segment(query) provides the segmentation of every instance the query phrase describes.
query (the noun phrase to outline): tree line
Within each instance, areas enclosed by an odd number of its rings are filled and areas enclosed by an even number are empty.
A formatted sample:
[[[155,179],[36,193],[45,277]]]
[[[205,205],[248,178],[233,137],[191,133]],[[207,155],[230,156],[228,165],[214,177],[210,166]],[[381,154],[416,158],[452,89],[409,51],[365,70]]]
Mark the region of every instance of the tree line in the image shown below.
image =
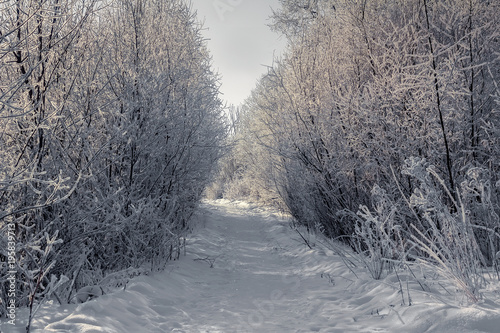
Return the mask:
[[[466,259],[469,268],[495,266],[500,248],[499,230],[500,202],[500,23],[498,15],[500,3],[486,0],[282,0],[280,9],[274,11],[272,27],[287,38],[288,48],[262,78],[241,109],[242,116],[234,140],[233,155],[224,159],[220,166],[222,179],[212,189],[213,193],[230,197],[243,197],[276,205],[291,213],[298,223],[346,243],[378,264],[373,275],[378,279],[384,272],[383,266],[393,259],[413,260],[417,257],[434,264],[447,263],[459,271]],[[469,284],[471,300],[479,294],[471,274],[459,272]]]
[[[32,312],[35,301],[54,295],[61,302],[71,301],[76,289],[99,282],[117,272],[146,265],[155,270],[179,255],[182,238],[190,228],[190,219],[211,173],[212,166],[221,153],[221,146],[226,134],[219,91],[219,77],[211,70],[211,60],[200,32],[202,28],[190,7],[182,0],[7,0],[0,4],[0,256],[0,298],[7,300],[8,245],[15,241],[15,257],[16,285],[15,306],[29,306]],[[0,316],[7,314],[5,301],[0,306]],[[15,237],[8,238],[10,226],[15,226]]]

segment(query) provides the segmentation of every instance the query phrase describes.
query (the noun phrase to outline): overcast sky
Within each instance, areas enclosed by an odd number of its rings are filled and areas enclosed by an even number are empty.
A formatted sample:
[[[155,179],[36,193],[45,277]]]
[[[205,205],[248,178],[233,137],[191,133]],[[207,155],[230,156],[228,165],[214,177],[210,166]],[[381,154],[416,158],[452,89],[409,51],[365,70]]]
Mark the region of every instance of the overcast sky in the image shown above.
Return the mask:
[[[270,22],[269,17],[272,13],[271,8],[275,9],[279,8],[279,0],[191,0],[193,7],[198,13],[198,19],[205,22],[204,26],[206,30],[203,33],[206,38],[211,39],[207,42],[213,59],[213,68],[222,75],[222,99],[228,103],[237,105],[243,102],[255,86],[257,81],[266,71],[265,65],[272,65],[273,59],[273,54],[279,55],[285,47],[285,39],[272,31],[267,26]]]

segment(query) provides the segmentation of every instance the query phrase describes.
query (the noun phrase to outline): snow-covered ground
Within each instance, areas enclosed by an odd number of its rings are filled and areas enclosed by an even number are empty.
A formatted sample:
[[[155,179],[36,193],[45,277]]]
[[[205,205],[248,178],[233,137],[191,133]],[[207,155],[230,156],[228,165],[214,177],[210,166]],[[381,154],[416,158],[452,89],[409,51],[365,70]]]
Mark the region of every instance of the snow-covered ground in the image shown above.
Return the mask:
[[[419,279],[429,291],[424,292],[407,271],[400,269],[398,275],[402,282],[393,274],[380,281],[371,280],[362,266],[349,270],[335,253],[325,247],[321,239],[310,236],[310,241],[316,245],[312,250],[305,246],[297,233],[290,228],[288,219],[248,204],[217,201],[203,204],[199,214],[199,225],[187,241],[187,255],[169,264],[164,272],[137,277],[129,282],[125,290],[119,289],[81,305],[45,305],[36,316],[33,332],[288,332],[500,332],[500,287],[492,285],[487,292],[487,300],[474,306],[460,307],[461,298],[445,281]],[[5,324],[0,326],[1,332],[23,332],[21,319],[17,330]],[[408,292],[413,304],[408,307]],[[404,295],[399,292],[403,287]]]

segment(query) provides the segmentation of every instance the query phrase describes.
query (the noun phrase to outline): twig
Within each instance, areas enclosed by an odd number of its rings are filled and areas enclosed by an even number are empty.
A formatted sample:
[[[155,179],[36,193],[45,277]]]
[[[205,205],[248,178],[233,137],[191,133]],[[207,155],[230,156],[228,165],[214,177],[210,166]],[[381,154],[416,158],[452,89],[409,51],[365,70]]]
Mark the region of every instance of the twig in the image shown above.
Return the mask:
[[[305,238],[300,232],[297,228],[293,229],[297,232],[304,241],[305,243],[309,248],[310,249],[312,250],[312,248],[309,243]]]
[[[402,305],[405,305],[404,294],[403,288],[402,285],[401,280],[397,271],[397,267],[395,270],[395,273],[397,277],[399,283],[401,296],[402,298]]]
[[[208,257],[202,258],[197,258],[192,260],[197,261],[204,261],[208,263],[209,263],[211,269],[212,268],[214,267],[215,260],[219,257],[218,256],[214,258],[211,258],[207,256]]]

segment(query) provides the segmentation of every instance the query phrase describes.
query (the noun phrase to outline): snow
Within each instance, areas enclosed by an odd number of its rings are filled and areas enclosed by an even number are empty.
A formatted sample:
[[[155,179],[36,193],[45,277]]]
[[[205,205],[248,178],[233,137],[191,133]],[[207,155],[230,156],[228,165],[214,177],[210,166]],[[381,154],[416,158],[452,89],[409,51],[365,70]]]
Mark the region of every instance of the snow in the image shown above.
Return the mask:
[[[35,318],[33,332],[244,332],[494,332],[498,332],[500,327],[500,300],[498,285],[490,285],[484,302],[471,306],[458,306],[463,299],[459,294],[443,292],[452,285],[432,280],[425,280],[431,291],[424,292],[406,270],[400,270],[398,274],[403,284],[405,302],[403,306],[398,279],[393,273],[380,281],[371,280],[365,269],[358,266],[351,271],[344,264],[341,257],[325,246],[321,237],[308,236],[313,248],[309,249],[289,226],[288,218],[246,203],[220,200],[203,204],[197,216],[198,226],[187,240],[187,253],[178,261],[171,262],[163,272],[133,278],[125,288],[109,291],[104,295],[82,304],[45,304]],[[24,332],[23,323],[20,319],[18,327],[14,328],[4,323],[0,328],[1,332]],[[408,307],[408,290],[413,304]],[[23,317],[23,309],[17,315]]]

